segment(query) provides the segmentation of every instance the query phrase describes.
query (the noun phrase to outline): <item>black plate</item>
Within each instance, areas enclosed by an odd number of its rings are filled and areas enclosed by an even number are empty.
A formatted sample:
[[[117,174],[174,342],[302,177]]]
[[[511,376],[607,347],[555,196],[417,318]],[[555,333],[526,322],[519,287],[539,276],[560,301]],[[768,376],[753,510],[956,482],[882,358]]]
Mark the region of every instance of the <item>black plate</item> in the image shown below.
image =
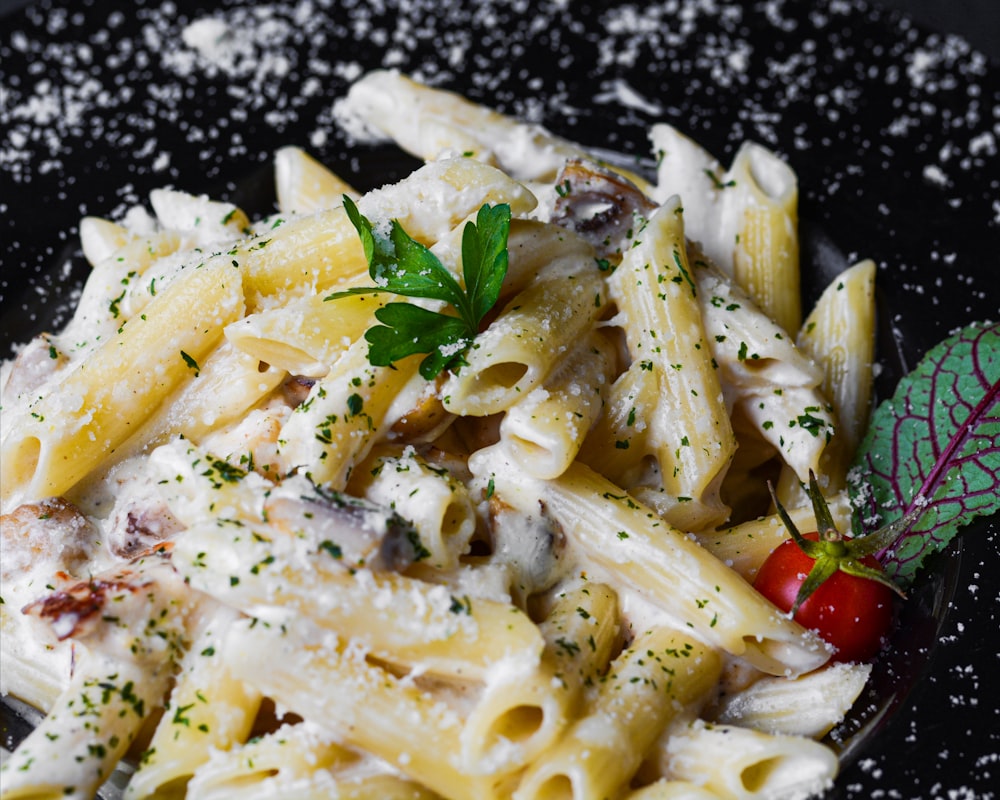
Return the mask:
[[[228,197],[258,213],[272,208],[269,155],[282,144],[299,144],[364,189],[402,176],[414,163],[385,147],[350,147],[330,108],[355,76],[376,66],[397,66],[493,106],[543,122],[558,133],[596,147],[647,155],[646,127],[658,118],[676,124],[727,162],[744,138],[755,139],[785,155],[800,175],[805,290],[810,298],[844,265],[863,256],[878,262],[882,368],[877,391],[883,396],[927,348],[967,321],[998,318],[1000,230],[997,115],[1000,71],[961,39],[925,32],[904,18],[852,0],[803,3],[666,0],[653,4],[535,1],[446,4],[436,0],[290,0],[278,3],[118,2],[38,2],[4,18],[0,44],[0,347],[5,354],[13,344],[63,321],[86,270],[78,253],[76,224],[83,213],[112,216],[163,184]],[[908,601],[890,648],[879,660],[869,692],[834,737],[843,750],[844,770],[830,798],[995,798],[1000,776],[1000,714],[992,681],[1000,660],[997,518],[975,525],[928,570]],[[183,41],[185,27],[208,15],[225,22],[233,48],[199,54]]]

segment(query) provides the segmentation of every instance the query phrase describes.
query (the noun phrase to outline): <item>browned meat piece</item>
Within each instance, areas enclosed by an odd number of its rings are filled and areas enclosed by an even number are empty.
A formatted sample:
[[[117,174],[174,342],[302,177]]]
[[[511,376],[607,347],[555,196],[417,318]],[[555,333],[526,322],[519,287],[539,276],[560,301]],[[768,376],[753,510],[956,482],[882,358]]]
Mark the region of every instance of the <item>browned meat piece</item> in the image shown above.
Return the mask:
[[[57,497],[22,505],[0,518],[0,533],[3,555],[0,577],[4,582],[13,581],[32,573],[41,585],[60,572],[75,577],[80,575],[100,542],[97,528],[76,506],[61,498]]]

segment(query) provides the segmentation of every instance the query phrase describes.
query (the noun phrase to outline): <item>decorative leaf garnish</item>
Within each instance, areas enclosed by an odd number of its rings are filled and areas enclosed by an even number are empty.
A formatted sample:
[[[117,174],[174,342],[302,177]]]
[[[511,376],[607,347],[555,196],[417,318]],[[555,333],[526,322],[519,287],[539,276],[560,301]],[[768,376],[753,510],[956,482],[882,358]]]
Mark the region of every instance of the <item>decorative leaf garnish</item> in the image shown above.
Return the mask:
[[[481,321],[497,302],[508,265],[507,247],[511,214],[509,205],[482,206],[475,222],[468,222],[463,230],[462,251],[464,289],[430,249],[413,239],[396,220],[392,220],[388,238],[378,234],[368,219],[361,214],[351,199],[344,196],[344,207],[360,238],[375,286],[354,288],[329,295],[324,300],[334,300],[348,295],[386,293],[443,301],[449,304],[457,316],[430,310],[410,303],[390,303],[375,312],[375,316],[383,325],[371,327],[364,336],[369,343],[368,361],[376,366],[389,366],[401,359],[417,353],[428,354],[419,367],[421,374],[430,381],[445,369],[454,369],[463,363],[463,356],[477,334]]]
[[[903,527],[895,541],[878,554],[888,574],[903,586],[911,583],[925,557],[947,546],[959,529],[977,517],[1000,512],[1000,323],[971,325],[934,347],[910,374],[901,380],[892,398],[878,406],[849,478],[852,500],[857,510],[854,525],[857,534],[912,516],[914,524]]]

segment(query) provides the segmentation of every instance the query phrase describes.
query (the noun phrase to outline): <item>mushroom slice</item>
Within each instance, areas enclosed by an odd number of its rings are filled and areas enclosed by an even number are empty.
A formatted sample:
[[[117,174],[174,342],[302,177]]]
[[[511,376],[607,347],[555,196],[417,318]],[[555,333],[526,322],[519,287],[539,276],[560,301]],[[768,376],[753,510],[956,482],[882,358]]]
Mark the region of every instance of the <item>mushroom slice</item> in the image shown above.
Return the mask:
[[[600,257],[618,259],[643,222],[658,207],[636,185],[615,171],[585,160],[569,160],[560,172],[557,181],[558,194],[551,220],[561,226],[575,231],[592,244]]]
[[[559,524],[545,513],[545,508],[540,506],[537,514],[527,514],[507,504],[496,495],[489,500],[489,525],[492,538],[493,554],[492,560],[506,566],[510,575],[512,597],[523,606],[529,597],[554,585],[560,577],[560,557],[565,547],[565,536]]]
[[[348,568],[366,567],[373,570],[402,571],[420,558],[423,552],[418,533],[413,525],[391,509],[342,493],[310,485],[310,491],[296,495],[283,491],[274,492],[264,505],[268,524],[290,534],[300,531],[310,531],[310,539],[317,538],[334,543],[341,554],[339,562]]]

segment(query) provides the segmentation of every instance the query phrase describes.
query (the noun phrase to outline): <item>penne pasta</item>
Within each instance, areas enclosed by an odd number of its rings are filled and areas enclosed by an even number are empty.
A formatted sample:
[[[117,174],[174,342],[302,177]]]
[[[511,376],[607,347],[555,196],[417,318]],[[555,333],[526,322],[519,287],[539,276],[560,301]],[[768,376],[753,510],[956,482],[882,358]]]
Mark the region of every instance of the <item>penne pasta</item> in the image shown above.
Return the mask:
[[[744,142],[728,170],[672,127],[653,125],[657,183],[531,124],[393,71],[378,70],[357,80],[341,107],[426,162],[396,182],[362,193],[296,145],[278,149],[273,163],[279,213],[254,220],[233,202],[169,188],[157,190],[121,224],[89,216],[81,225],[81,244],[93,269],[66,329],[38,336],[0,368],[0,486],[3,601],[0,605],[0,692],[37,707],[44,718],[0,768],[4,798],[93,797],[112,773],[124,799],[577,800],[807,796],[830,785],[838,756],[822,741],[861,695],[872,667],[828,663],[833,648],[765,599],[749,582],[787,532],[771,508],[765,479],[778,478],[778,499],[800,500],[800,484],[816,471],[842,530],[851,516],[843,472],[863,430],[871,395],[874,266],[863,261],[836,278],[800,328],[796,175],[772,151]],[[818,528],[812,507],[789,501],[794,524]]]
[[[719,796],[692,782],[662,779],[629,793],[625,797],[629,800],[716,800]]]
[[[377,800],[434,800],[439,797],[384,765],[365,758],[333,741],[332,737],[318,725],[306,721],[295,725],[287,724],[272,732],[225,753],[213,752],[207,765],[189,785],[186,797],[192,800],[227,800],[235,795],[252,800],[266,800],[292,796],[306,800]]]
[[[405,150],[425,160],[461,153],[499,166],[518,180],[527,181],[551,182],[566,160],[588,156],[586,151],[577,144],[555,136],[540,126],[523,123],[452,93],[423,85],[396,71],[378,70],[369,73],[353,84],[347,98],[346,113],[357,117],[366,125],[391,138]]]
[[[462,725],[460,715],[432,695],[367,662],[361,650],[339,647],[335,637],[309,634],[302,624],[259,624],[234,627],[229,640],[236,656],[236,673],[287,708],[329,730],[339,742],[364,749],[445,798],[495,798],[496,778],[478,778],[463,772],[458,765]],[[316,695],[311,686],[317,681],[346,687],[348,691],[334,695]]]
[[[45,797],[91,798],[111,774],[134,740],[167,687],[167,674],[152,682],[145,667],[98,656],[84,663],[43,720],[4,763],[3,781],[4,797],[16,800]]]
[[[340,205],[345,194],[356,200],[360,195],[350,184],[328,169],[299,147],[285,146],[276,151],[274,157],[275,185],[279,213],[290,215],[315,213]]]
[[[400,417],[390,412],[397,397],[417,374],[418,361],[412,357],[393,367],[372,366],[368,360],[368,342],[357,339],[338,359],[324,378],[315,384],[308,398],[294,410],[279,434],[278,461],[284,473],[302,470],[314,482],[338,490],[345,488],[356,466],[364,460],[375,444]],[[407,410],[396,405],[399,416]]]
[[[234,679],[227,663],[223,641],[226,630],[240,618],[239,613],[223,606],[206,609],[192,625],[191,644],[179,661],[180,672],[173,685],[162,716],[124,793],[125,800],[160,797],[169,792],[183,795],[189,780],[214,751],[226,751],[248,738],[261,703],[261,695],[245,684]]]
[[[385,304],[380,298],[366,295],[349,296],[332,303],[317,295],[295,299],[285,305],[250,314],[226,327],[225,336],[232,345],[263,363],[295,375],[318,379],[325,377],[338,359],[374,322],[374,312]]]
[[[355,479],[349,487],[352,494],[365,498],[378,505],[391,509],[412,523],[419,538],[419,547],[426,552],[426,563],[438,570],[452,570],[458,566],[460,556],[466,552],[477,525],[476,509],[466,486],[443,468],[432,465],[410,447],[399,453],[385,452],[377,455],[355,474]]]
[[[593,685],[605,671],[619,636],[619,620],[616,594],[608,585],[594,583],[559,593],[540,628],[546,642],[540,665],[529,671],[510,670],[506,664],[487,675],[483,694],[469,715],[465,728],[463,758],[469,771],[478,774],[492,774],[521,767],[538,757],[553,745],[571,719],[578,713],[585,687]]]
[[[526,510],[540,503],[551,516],[590,563],[609,574],[614,585],[628,585],[675,616],[678,626],[690,627],[708,642],[747,660],[767,673],[795,675],[810,671],[826,662],[829,654],[823,644],[775,608],[721,562],[618,487],[579,463],[555,480],[542,483],[511,469],[499,450],[477,452],[470,464],[478,479],[491,482],[504,501]]]
[[[736,446],[719,378],[712,362],[698,298],[699,290],[687,259],[680,198],[675,197],[659,208],[643,227],[634,246],[628,249],[610,281],[611,296],[624,312],[623,325],[632,362],[627,375],[612,390],[613,408],[584,458],[589,464],[602,463],[603,453],[621,450],[632,468],[616,478],[675,525],[689,531],[716,526],[727,518],[728,510],[720,499],[720,488]]]
[[[721,661],[715,652],[670,629],[653,629],[640,635],[614,662],[600,684],[594,701],[560,741],[529,768],[514,795],[514,800],[532,800],[550,797],[557,792],[570,797],[606,797],[622,788],[638,768],[644,754],[672,718],[686,708],[697,708],[718,678]]]
[[[504,411],[543,382],[556,365],[592,327],[602,310],[604,303],[602,278],[593,258],[585,259],[574,254],[563,257],[555,257],[536,279],[510,300],[494,322],[476,338],[467,357],[468,364],[446,381],[441,391],[446,409],[459,415],[482,416]]]
[[[780,544],[789,538],[789,533],[777,513],[744,522],[735,526],[714,531],[707,531],[696,534],[697,542],[748,581],[752,581],[761,565],[770,553]],[[842,492],[828,499],[832,516],[839,529],[847,530],[852,508],[846,493]],[[804,531],[817,530],[817,525],[811,504],[787,510],[797,529]]]
[[[238,276],[220,267],[193,272],[158,298],[143,317],[125,324],[118,335],[92,354],[57,385],[24,408],[13,412],[16,419],[4,426],[1,455],[5,466],[4,499],[9,501],[15,494],[27,501],[66,492],[119,447],[179,384],[200,370],[200,365],[222,335],[222,327],[243,313],[243,296]]]
[[[558,368],[545,379],[540,386],[507,409],[499,428],[500,439],[519,466],[538,478],[555,478],[567,469],[577,456],[588,434],[603,412],[616,358],[610,340],[597,331],[583,340]]]
[[[80,243],[83,254],[93,268],[110,257],[126,245],[133,236],[125,226],[99,217],[87,216],[80,220]]]
[[[871,664],[835,663],[793,680],[778,678],[762,678],[740,691],[723,696],[711,714],[715,722],[749,728],[765,733],[807,737],[819,740],[842,720],[859,696],[871,671]]]
[[[729,170],[724,170],[715,159],[697,144],[665,122],[651,127],[650,136],[657,159],[657,185],[652,195],[662,203],[675,193],[683,197],[688,234],[710,260],[727,274],[785,331],[797,331],[801,320],[801,312],[797,218],[798,188],[794,171],[772,152],[755,143],[747,142],[739,149]]]
[[[822,374],[818,367],[796,347],[790,335],[771,321],[736,285],[694,253],[692,259],[706,333],[728,406],[733,409],[733,418],[741,413],[757,437],[770,445],[800,481],[807,482],[809,469],[821,473],[820,460],[835,431],[835,419],[829,402],[821,390]]]
[[[846,470],[851,457],[859,444],[868,420],[872,398],[874,352],[875,348],[875,312],[874,285],[876,268],[873,261],[865,260],[842,272],[825,290],[799,332],[796,342],[799,348],[823,368],[822,389],[831,402],[838,421],[828,460],[823,466],[831,489],[838,489],[846,485]]]
[[[698,720],[679,730],[672,731],[662,757],[668,778],[690,781],[725,799],[768,798],[791,796],[809,797],[829,789],[837,770],[837,758],[830,749],[810,739],[796,736],[771,735],[739,727],[708,724]]]
[[[166,398],[160,408],[116,451],[115,458],[119,461],[180,436],[194,442],[201,442],[212,433],[240,420],[284,380],[286,373],[223,342],[199,364],[198,374],[190,376],[175,392]]]

